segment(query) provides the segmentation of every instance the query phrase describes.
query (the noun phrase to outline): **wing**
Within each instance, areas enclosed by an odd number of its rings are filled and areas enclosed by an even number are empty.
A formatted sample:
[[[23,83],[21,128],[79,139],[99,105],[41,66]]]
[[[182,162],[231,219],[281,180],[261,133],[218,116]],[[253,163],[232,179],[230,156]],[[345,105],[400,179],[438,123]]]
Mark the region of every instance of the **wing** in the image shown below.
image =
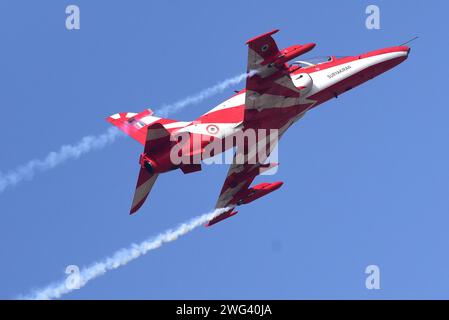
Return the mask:
[[[231,208],[230,210],[221,214],[209,222],[206,226],[210,226],[219,222],[236,214],[235,207],[240,205],[249,203],[276,190],[282,186],[283,182],[263,183],[250,187],[251,184],[257,176],[277,167],[278,163],[265,163],[272,152],[276,147],[280,137],[277,132],[273,135],[269,135],[264,138],[258,137],[257,143],[245,148],[244,156],[240,158],[238,149],[234,157],[233,162],[229,170],[215,208]],[[259,149],[261,145],[266,147],[262,153]]]
[[[233,208],[208,222],[209,226],[236,214],[235,207],[255,200],[281,187],[283,182],[263,183],[250,187],[251,183],[258,175],[276,167],[278,163],[266,163],[269,156],[277,145],[278,141],[287,129],[297,120],[303,116],[306,110],[302,110],[303,106],[299,105],[300,90],[295,87],[290,76],[290,69],[286,62],[314,48],[315,44],[295,45],[280,51],[272,36],[278,29],[248,40],[248,65],[247,70],[249,75],[246,81],[246,89],[244,119],[242,125],[242,132],[249,130],[269,129],[270,133],[263,136],[256,133],[256,143],[252,145],[245,145],[243,155],[243,161],[237,161],[241,158],[237,153],[229,170],[215,208]],[[260,146],[264,147],[265,152],[259,153]]]
[[[287,117],[299,112],[301,107],[299,104],[300,90],[296,88],[290,76],[291,69],[286,62],[313,49],[316,45],[312,43],[304,45],[294,45],[279,51],[277,44],[271,36],[279,31],[277,29],[267,33],[251,39],[247,41],[248,47],[248,71],[251,75],[251,70],[255,70],[255,74],[247,78],[246,83],[246,92],[244,121],[246,127],[262,127],[269,128],[282,126],[282,120],[279,124],[273,123],[273,114],[277,118]],[[279,115],[282,110],[283,115]]]
[[[244,157],[240,157],[239,161],[238,149],[234,157],[233,162],[230,167],[218,200],[216,204],[216,208],[222,208],[236,206],[247,202],[248,198],[253,195],[249,187],[252,182],[257,176],[277,167],[279,163],[267,163],[266,161],[277,145],[280,136],[276,134],[263,139],[264,138],[259,138],[256,144],[249,147],[244,153]],[[264,145],[265,149],[263,153],[256,149],[258,149],[260,145]]]

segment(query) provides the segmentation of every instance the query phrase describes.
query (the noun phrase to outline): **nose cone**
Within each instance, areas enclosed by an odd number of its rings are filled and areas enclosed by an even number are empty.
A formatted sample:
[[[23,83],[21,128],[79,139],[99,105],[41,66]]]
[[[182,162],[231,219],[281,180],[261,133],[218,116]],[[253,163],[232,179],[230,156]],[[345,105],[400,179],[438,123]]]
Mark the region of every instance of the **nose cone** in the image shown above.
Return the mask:
[[[360,58],[367,58],[374,57],[385,58],[382,60],[387,60],[399,58],[404,58],[404,60],[407,58],[410,52],[410,47],[406,46],[394,46],[396,47],[391,47],[377,50],[369,52],[360,56]]]
[[[370,76],[374,77],[391,69],[398,65],[407,59],[411,49],[407,46],[394,46],[396,47],[391,47],[377,50],[366,53],[359,56],[359,60],[360,59],[365,62],[365,64],[369,69]]]
[[[399,47],[395,47],[389,48],[390,52],[393,54],[399,55],[403,57],[404,58],[403,60],[407,59],[409,55],[411,50],[410,47],[406,46],[397,46]]]
[[[403,52],[403,53],[408,55],[410,51],[410,47],[406,46],[397,46],[399,47],[395,47],[389,48],[389,49],[394,52],[394,51],[399,52]]]
[[[402,48],[406,49],[407,55],[408,56],[410,54],[411,48],[407,46],[403,46]]]

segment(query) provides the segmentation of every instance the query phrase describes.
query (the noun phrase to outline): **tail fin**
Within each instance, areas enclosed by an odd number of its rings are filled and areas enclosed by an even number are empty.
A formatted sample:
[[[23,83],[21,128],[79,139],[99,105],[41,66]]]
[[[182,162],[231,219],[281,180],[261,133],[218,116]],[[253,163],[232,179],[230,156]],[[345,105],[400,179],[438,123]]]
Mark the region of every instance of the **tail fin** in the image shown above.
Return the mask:
[[[184,126],[188,124],[187,122],[177,122],[179,121],[164,118],[156,117],[151,109],[148,109],[140,113],[133,113],[129,112],[115,114],[107,118],[108,123],[109,122],[131,137],[139,142],[144,146],[146,142],[147,132],[147,128],[153,124],[158,123],[164,126],[169,125],[171,131]]]

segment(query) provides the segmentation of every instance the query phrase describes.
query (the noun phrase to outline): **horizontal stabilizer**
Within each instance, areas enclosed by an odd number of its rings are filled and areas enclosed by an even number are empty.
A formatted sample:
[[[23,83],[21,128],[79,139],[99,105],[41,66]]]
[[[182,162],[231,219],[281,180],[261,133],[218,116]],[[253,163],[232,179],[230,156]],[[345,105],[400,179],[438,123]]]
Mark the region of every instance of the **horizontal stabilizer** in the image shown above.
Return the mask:
[[[147,154],[164,144],[170,142],[170,133],[159,123],[154,123],[148,127],[146,134],[144,152],[141,156],[140,161],[140,169],[137,183],[130,214],[134,214],[142,206],[151,190],[157,178],[158,174],[154,173],[150,163],[146,159]]]
[[[131,209],[130,214],[133,214],[138,211],[143,204],[147,198],[159,174],[149,173],[146,168],[142,167],[141,166],[138,179],[133,200]]]
[[[201,168],[201,164],[184,164],[186,165],[181,165],[180,168],[184,174],[186,174],[201,171],[202,167]]]
[[[157,150],[165,147],[170,144],[170,132],[160,123],[154,123],[148,127],[146,139],[144,153],[149,154]]]

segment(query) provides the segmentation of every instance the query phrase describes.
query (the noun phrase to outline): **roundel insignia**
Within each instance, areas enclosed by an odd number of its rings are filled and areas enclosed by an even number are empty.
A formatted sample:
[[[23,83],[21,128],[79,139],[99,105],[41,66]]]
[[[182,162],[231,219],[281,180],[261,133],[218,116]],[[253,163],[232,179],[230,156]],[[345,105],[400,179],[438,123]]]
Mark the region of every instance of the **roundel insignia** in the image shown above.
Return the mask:
[[[219,128],[215,125],[211,124],[212,125],[208,125],[206,128],[207,132],[210,134],[217,134],[219,132]]]
[[[269,46],[270,45],[266,44],[262,46],[261,49],[262,52],[266,52],[269,48]]]

